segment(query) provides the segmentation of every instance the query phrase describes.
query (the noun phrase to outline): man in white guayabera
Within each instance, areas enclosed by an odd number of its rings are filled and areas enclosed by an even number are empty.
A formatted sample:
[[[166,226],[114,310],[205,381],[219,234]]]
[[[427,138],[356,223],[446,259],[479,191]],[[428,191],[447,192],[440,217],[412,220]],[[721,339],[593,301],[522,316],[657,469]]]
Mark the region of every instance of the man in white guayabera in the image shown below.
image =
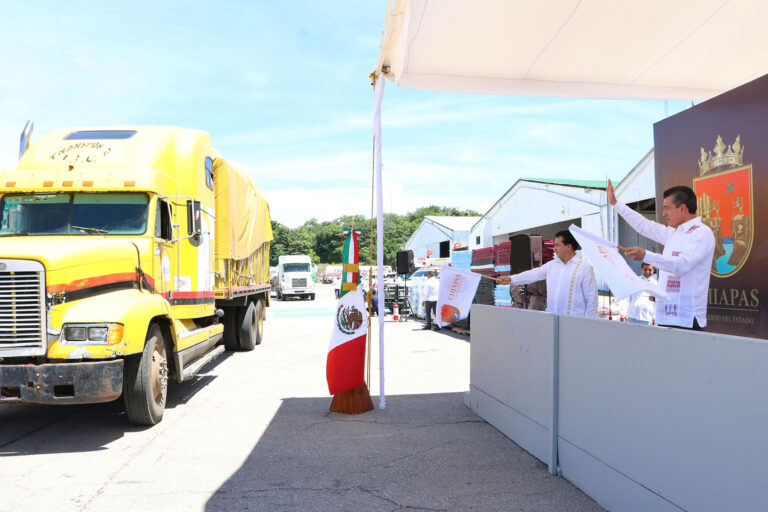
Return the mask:
[[[642,235],[665,246],[661,255],[639,247],[626,248],[627,255],[634,260],[651,264],[660,270],[658,284],[668,294],[666,299],[657,299],[655,309],[657,325],[703,331],[707,323],[706,315],[710,273],[715,246],[715,240],[711,229],[703,223],[697,215],[697,198],[692,189],[686,186],[676,186],[666,190],[663,195],[663,207],[662,216],[667,226],[649,220],[639,213],[617,201],[610,179],[606,191],[608,201],[629,225]]]
[[[621,320],[629,323],[633,323],[645,325],[651,325],[655,324],[655,298],[646,291],[638,291],[622,301],[621,302]],[[654,285],[658,284],[656,279],[653,277],[654,271],[654,266],[648,263],[643,263],[641,267],[641,273],[640,277]]]
[[[553,313],[594,318],[597,314],[598,294],[595,276],[592,267],[575,252],[581,248],[569,230],[556,232],[554,246],[556,258],[537,268],[510,276],[502,276],[497,279],[499,284],[510,284],[516,286],[546,280],[547,300],[547,311]]]

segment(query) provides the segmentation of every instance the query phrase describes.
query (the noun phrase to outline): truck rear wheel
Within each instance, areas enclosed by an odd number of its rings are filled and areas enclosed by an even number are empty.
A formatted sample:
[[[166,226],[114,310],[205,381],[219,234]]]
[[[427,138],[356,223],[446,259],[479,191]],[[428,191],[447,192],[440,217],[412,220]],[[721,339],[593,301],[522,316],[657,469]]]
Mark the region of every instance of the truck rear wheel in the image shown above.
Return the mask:
[[[130,422],[137,425],[154,425],[160,422],[163,416],[167,397],[168,366],[165,342],[161,328],[156,324],[152,324],[148,332],[143,352],[140,357],[130,357],[126,359],[124,369],[123,398],[127,415]]]
[[[262,339],[264,312],[262,301],[257,300],[254,302],[249,303],[247,307],[243,308],[243,312],[241,313],[239,325],[240,325],[239,335],[240,343],[240,348],[245,351],[250,351],[254,349],[256,345],[260,344]]]
[[[315,293],[313,293],[309,295],[310,300],[315,300]]]

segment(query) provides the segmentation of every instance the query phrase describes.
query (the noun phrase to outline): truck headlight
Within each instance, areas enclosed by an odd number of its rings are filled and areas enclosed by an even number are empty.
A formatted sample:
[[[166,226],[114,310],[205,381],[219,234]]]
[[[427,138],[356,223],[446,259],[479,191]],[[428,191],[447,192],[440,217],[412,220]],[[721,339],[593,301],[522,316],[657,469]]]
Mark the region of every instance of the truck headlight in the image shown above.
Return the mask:
[[[111,323],[113,324],[71,324],[63,326],[61,341],[62,344],[71,344],[86,345],[90,344],[113,345],[121,342],[123,338],[123,324]]]
[[[75,342],[80,341],[85,341],[87,338],[86,334],[87,332],[85,327],[76,327],[73,326],[64,328],[64,340],[71,341]]]
[[[88,330],[88,339],[92,341],[102,342],[106,342],[108,338],[109,331],[109,327],[89,327]]]

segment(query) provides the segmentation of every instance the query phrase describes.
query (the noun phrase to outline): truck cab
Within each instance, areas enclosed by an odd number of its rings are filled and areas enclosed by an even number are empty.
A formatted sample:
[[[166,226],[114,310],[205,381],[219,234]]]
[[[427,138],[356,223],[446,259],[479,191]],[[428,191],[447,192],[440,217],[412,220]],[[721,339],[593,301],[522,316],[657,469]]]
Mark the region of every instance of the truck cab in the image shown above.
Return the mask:
[[[277,299],[282,300],[292,297],[315,299],[315,285],[312,273],[312,262],[310,256],[306,255],[283,255],[278,258]]]
[[[143,126],[139,127],[69,128],[53,131],[30,146],[26,128],[17,169],[0,172],[0,403],[13,401],[49,404],[98,403],[123,398],[129,421],[150,426],[163,418],[168,380],[185,381],[225,349],[249,350],[261,341],[261,323],[269,300],[268,267],[271,227],[267,205],[247,176],[213,150],[208,133],[174,127]]]

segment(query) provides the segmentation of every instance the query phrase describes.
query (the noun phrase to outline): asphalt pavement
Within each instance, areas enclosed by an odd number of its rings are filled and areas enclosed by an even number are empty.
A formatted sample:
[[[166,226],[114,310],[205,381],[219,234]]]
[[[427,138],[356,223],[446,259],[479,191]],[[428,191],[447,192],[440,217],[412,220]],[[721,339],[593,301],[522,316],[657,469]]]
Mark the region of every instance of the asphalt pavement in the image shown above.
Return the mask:
[[[469,382],[469,338],[452,333],[423,331],[421,322],[385,323],[385,370],[386,408],[378,408],[379,379],[378,340],[373,348],[371,388],[376,410],[355,416],[327,412],[331,402],[325,382],[325,359],[332,326],[335,303],[331,286],[320,286],[316,300],[276,301],[268,308],[264,342],[251,353],[230,353],[209,365],[193,381],[170,384],[168,408],[162,423],[150,428],[132,427],[126,419],[121,402],[84,406],[0,405],[0,453],[3,470],[0,498],[1,511],[55,510],[60,511],[119,511],[352,510],[598,511],[603,509],[563,478],[549,475],[546,466],[471,412],[462,401]]]

